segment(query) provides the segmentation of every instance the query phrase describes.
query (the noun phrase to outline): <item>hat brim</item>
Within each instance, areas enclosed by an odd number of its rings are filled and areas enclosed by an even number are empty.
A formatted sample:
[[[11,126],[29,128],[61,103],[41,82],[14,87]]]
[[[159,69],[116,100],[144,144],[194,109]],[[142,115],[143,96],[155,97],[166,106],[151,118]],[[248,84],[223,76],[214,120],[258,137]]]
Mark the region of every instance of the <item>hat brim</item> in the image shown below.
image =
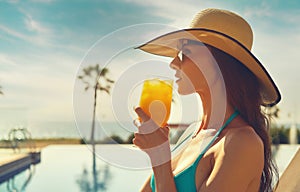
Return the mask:
[[[241,43],[229,36],[220,32],[203,28],[194,28],[190,29],[185,29],[172,32],[166,34],[158,37],[138,47],[137,48],[149,53],[162,56],[172,57],[176,57],[179,51],[178,48],[178,43],[180,39],[187,39],[196,40],[206,44],[210,45],[219,49],[234,57],[246,66],[249,70],[253,72],[259,80],[261,85],[261,89],[263,101],[263,105],[268,107],[273,106],[281,100],[281,96],[279,91],[277,87],[269,74],[258,59],[244,46]]]

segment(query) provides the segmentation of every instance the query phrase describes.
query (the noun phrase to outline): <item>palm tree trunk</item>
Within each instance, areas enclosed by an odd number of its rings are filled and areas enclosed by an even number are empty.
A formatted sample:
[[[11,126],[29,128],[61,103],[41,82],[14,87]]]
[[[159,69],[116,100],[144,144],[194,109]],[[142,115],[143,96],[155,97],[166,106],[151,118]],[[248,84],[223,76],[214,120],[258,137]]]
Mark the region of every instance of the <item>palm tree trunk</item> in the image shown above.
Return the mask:
[[[91,139],[91,144],[94,145],[95,143],[95,137],[94,139],[95,131],[95,116],[96,112],[97,96],[97,91],[98,83],[97,81],[95,86],[94,93],[94,101],[93,112],[92,127],[91,132],[91,136],[90,141]]]
[[[93,115],[92,123],[91,138],[92,149],[93,157],[92,167],[93,177],[93,186],[92,188],[93,192],[97,192],[98,191],[97,186],[98,185],[97,178],[96,164],[95,149],[95,119],[96,111],[97,99],[98,81],[96,81],[96,83],[94,91],[94,98]]]

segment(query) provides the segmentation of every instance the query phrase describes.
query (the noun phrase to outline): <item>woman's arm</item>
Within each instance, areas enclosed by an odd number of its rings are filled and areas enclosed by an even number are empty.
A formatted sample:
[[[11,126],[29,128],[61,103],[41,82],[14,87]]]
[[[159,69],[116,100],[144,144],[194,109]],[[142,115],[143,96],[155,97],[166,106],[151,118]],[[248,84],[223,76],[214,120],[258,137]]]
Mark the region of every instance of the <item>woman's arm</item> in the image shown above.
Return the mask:
[[[175,192],[177,191],[175,186],[174,177],[171,167],[171,164],[172,163],[168,162],[164,164],[159,166],[153,167],[153,171],[155,176],[156,190],[157,192],[166,191]],[[152,192],[152,190],[150,185],[151,177],[153,176],[150,176],[146,181],[140,191],[143,192]]]
[[[150,185],[151,177],[150,175],[140,190],[140,192],[152,192],[151,186]]]
[[[171,166],[171,161],[168,162],[163,164],[155,167],[153,167],[153,169],[155,180],[156,188],[156,192],[167,192],[165,191],[172,192],[177,192],[176,186],[174,181],[174,177]]]
[[[171,166],[171,152],[169,142],[169,128],[165,127],[161,128],[145,113],[140,107],[135,109],[136,112],[142,120],[141,124],[138,128],[139,132],[134,134],[133,143],[145,152],[146,152],[150,159],[155,179],[156,192],[177,192],[176,188],[173,174]],[[149,180],[148,180],[145,187],[141,190],[149,190],[150,184]]]

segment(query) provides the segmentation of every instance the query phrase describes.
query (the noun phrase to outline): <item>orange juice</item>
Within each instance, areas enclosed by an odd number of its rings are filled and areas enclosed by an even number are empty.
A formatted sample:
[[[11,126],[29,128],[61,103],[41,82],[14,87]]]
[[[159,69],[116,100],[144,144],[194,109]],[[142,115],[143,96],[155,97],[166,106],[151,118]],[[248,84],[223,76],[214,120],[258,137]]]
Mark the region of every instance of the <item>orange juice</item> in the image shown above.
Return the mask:
[[[156,78],[152,79],[149,79],[144,81],[142,92],[140,99],[140,107],[161,127],[166,126],[168,119],[169,119],[172,99],[172,87],[173,81],[171,80],[163,80]]]

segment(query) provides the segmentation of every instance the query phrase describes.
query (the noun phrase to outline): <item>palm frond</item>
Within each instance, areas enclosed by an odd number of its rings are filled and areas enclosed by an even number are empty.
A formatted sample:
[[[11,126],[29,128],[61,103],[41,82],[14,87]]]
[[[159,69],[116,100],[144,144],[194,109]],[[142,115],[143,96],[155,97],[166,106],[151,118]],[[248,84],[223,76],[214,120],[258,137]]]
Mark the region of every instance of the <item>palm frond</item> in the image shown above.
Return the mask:
[[[105,78],[107,82],[112,83],[116,82],[115,81],[108,78]]]
[[[86,85],[85,90],[86,91],[90,88],[95,88],[100,91],[103,91],[109,94],[110,94],[110,90],[111,88],[110,84],[113,84],[115,81],[105,76],[109,73],[109,69],[104,67],[105,68],[101,68],[99,64],[95,64],[97,65],[93,65],[83,68],[82,70],[82,74],[78,75],[78,77],[77,78],[82,80],[82,82]],[[101,86],[100,81],[100,79],[105,80],[105,82],[101,82],[107,86]]]
[[[109,89],[108,89],[105,87],[99,87],[100,92],[101,91],[104,91],[109,94],[110,94]]]
[[[103,68],[100,73],[100,76],[105,77],[109,70],[107,68]]]
[[[86,76],[90,76],[90,69],[88,68],[84,68],[83,71],[84,75]]]

